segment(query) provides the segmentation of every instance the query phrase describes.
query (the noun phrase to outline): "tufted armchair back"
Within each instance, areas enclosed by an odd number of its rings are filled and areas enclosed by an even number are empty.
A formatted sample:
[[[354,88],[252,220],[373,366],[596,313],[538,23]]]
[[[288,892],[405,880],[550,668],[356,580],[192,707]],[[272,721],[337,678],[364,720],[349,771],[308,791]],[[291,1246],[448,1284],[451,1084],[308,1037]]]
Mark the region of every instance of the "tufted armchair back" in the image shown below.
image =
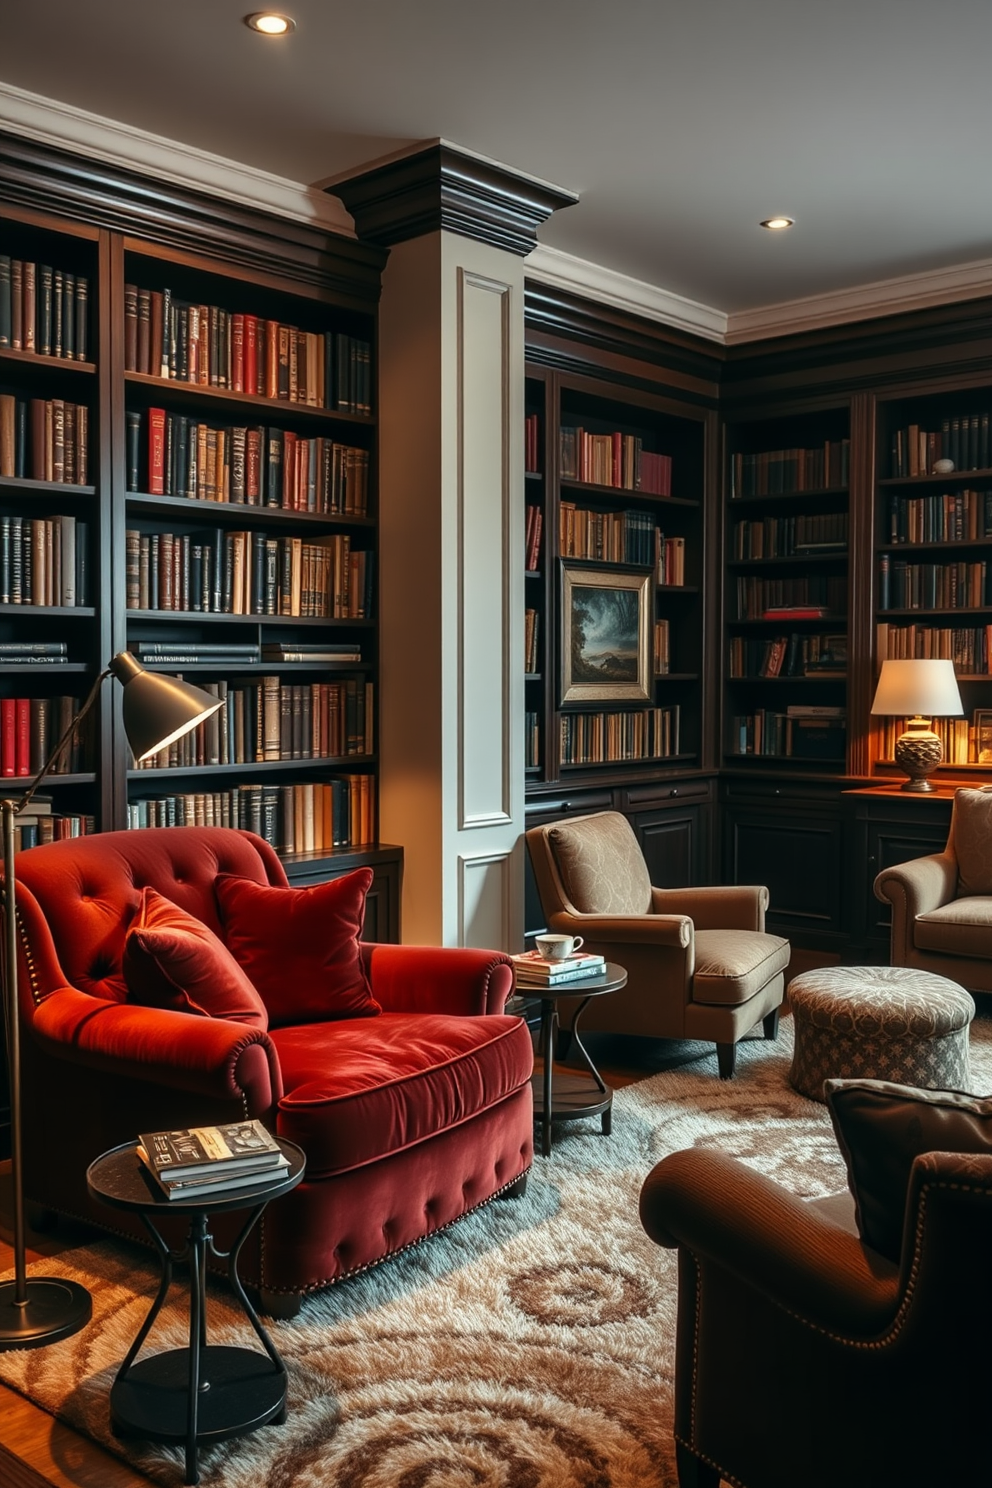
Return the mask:
[[[21,990],[36,1004],[57,987],[68,985],[94,996],[122,1003],[127,995],[121,967],[126,932],[138,906],[140,890],[148,884],[221,935],[214,889],[217,874],[230,873],[275,885],[286,885],[286,876],[277,855],[265,841],[251,833],[224,828],[190,827],[181,829],[161,828],[106,833],[54,842],[17,855],[18,911],[22,952]]]

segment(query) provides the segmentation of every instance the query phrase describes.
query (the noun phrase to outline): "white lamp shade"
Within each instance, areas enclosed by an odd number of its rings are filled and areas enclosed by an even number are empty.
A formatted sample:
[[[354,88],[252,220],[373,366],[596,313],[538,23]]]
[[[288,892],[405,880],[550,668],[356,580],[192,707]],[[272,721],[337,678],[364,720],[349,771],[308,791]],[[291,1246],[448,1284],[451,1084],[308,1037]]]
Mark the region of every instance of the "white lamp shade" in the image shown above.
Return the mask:
[[[964,712],[952,661],[928,659],[900,659],[883,661],[871,712],[875,715],[940,717],[959,716]]]

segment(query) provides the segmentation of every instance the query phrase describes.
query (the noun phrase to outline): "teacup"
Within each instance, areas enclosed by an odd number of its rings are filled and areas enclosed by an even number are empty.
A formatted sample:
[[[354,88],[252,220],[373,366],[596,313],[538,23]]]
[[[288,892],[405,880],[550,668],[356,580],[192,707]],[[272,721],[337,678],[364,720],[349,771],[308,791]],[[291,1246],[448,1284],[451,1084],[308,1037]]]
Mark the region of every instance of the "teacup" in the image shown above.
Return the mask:
[[[564,960],[580,948],[583,943],[583,937],[556,933],[551,933],[536,936],[536,947],[543,958],[550,961],[557,961]]]

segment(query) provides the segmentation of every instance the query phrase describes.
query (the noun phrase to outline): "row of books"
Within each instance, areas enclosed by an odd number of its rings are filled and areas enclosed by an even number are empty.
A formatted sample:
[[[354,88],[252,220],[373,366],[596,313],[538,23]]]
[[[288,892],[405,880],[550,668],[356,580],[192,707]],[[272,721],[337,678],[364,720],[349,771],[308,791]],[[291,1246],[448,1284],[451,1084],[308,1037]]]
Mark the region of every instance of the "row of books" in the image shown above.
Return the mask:
[[[59,398],[26,400],[9,393],[0,393],[0,476],[85,486],[88,482],[88,408]]]
[[[66,641],[40,641],[28,639],[0,642],[0,666],[15,665],[41,666],[67,664],[69,660],[68,645]]]
[[[366,550],[351,550],[349,534],[337,534],[308,541],[298,538],[271,538],[249,531],[226,532],[218,530],[198,536],[130,529],[126,533],[126,603],[127,609],[361,619],[371,615],[373,555]]]
[[[525,459],[525,472],[535,474],[540,473],[539,416],[535,413],[525,415],[524,431]]]
[[[850,458],[850,439],[828,440],[821,446],[809,448],[792,448],[753,453],[736,452],[732,454],[730,464],[730,499],[781,494],[796,494],[811,491],[847,487],[849,480]]]
[[[992,567],[986,561],[939,563],[912,563],[882,554],[879,563],[879,609],[942,609],[975,608],[992,605]]]
[[[992,536],[992,490],[970,490],[912,497],[891,493],[889,503],[887,540],[893,544],[910,543],[972,541]]]
[[[736,636],[730,637],[728,663],[730,678],[763,677],[844,677],[847,669],[847,635],[792,632],[769,638]]]
[[[0,347],[34,352],[39,355],[86,362],[88,353],[88,278],[54,266],[16,258],[0,252]]]
[[[150,641],[137,639],[128,648],[147,666],[200,663],[217,664],[297,663],[322,667],[362,661],[361,646],[359,642],[324,640],[317,642],[283,641],[256,643],[233,642],[207,643],[186,640]],[[4,659],[3,647],[0,643],[0,662]]]
[[[529,504],[526,508],[525,523],[525,567],[528,572],[536,571],[540,565],[540,547],[543,524],[543,511],[538,505]]]
[[[524,717],[524,761],[525,769],[536,769],[540,767],[540,731],[539,716],[536,711],[526,711]]]
[[[681,537],[666,537],[659,528],[655,531],[655,580],[658,585],[681,587],[685,585],[685,539]]]
[[[89,541],[89,523],[67,514],[44,518],[33,518],[11,515],[0,516],[0,604],[43,606],[80,607],[90,604]]]
[[[215,426],[158,408],[127,412],[127,490],[138,493],[143,468],[148,494],[186,497],[206,501],[232,502],[297,511],[366,516],[368,508],[369,451],[321,437],[306,438],[288,430],[259,426]],[[146,465],[142,467],[140,455],[142,423],[146,432]]]
[[[679,751],[680,711],[678,705],[632,711],[567,713],[560,716],[561,764],[570,766],[598,763],[649,760],[675,756]]]
[[[661,496],[671,496],[672,462],[671,456],[646,450],[640,437],[620,432],[593,433],[580,426],[562,425],[560,429],[560,463],[562,478]]]
[[[95,833],[96,829],[95,816],[88,814],[60,813],[49,811],[44,814],[33,814],[37,801],[36,796],[25,814],[14,819],[14,848],[17,852],[48,843]]]
[[[815,574],[789,578],[768,578],[740,575],[736,581],[737,619],[746,620],[777,618],[767,612],[803,608],[822,611],[824,615],[845,615],[847,605],[847,581],[845,576]],[[817,614],[808,618],[821,618]],[[784,614],[779,618],[790,618]]]
[[[355,848],[375,842],[375,782],[368,774],[348,774],[325,780],[298,782],[291,785],[244,783],[226,790],[178,793],[131,799],[127,809],[127,826],[133,829],[158,826],[222,826],[254,831],[282,854],[331,851],[336,848]]]
[[[4,777],[32,777],[43,767],[50,751],[68,727],[79,708],[79,700],[72,696],[34,697],[6,697],[0,698],[0,774]],[[66,774],[86,770],[87,743],[77,735],[66,748],[52,769],[51,774]]]
[[[937,460],[950,459],[955,470],[989,469],[992,464],[992,443],[990,439],[990,413],[986,411],[974,414],[960,413],[941,419],[940,428],[926,429],[918,423],[911,423],[893,432],[891,442],[891,477],[901,479],[932,475]]]
[[[670,638],[670,621],[666,618],[655,620],[653,630],[653,671],[656,676],[665,675],[671,671]]]
[[[940,738],[943,751],[943,763],[947,765],[992,764],[992,756],[983,757],[984,751],[974,723],[965,718],[947,718],[933,717],[931,721],[931,729]],[[878,738],[881,761],[893,762],[896,742],[907,729],[909,720],[905,718],[884,718],[879,720]]]
[[[257,1119],[206,1127],[144,1133],[138,1137],[137,1154],[148,1173],[168,1199],[199,1198],[247,1187],[274,1179],[290,1166],[278,1143]]]
[[[143,769],[170,768],[371,755],[373,748],[373,683],[357,677],[335,682],[290,684],[281,682],[278,676],[267,676],[255,682],[235,687],[224,679],[196,684],[223,701],[223,707],[181,738],[138,766]]]
[[[578,951],[558,961],[549,960],[541,955],[537,949],[511,956],[517,986],[525,988],[554,987],[602,974],[606,965],[604,956],[590,952]]]
[[[650,514],[638,511],[602,512],[577,507],[573,502],[561,501],[559,517],[560,554],[564,558],[571,558],[650,566],[656,558],[656,526]]]
[[[540,668],[540,652],[539,648],[540,632],[540,616],[536,610],[528,608],[525,612],[524,638],[525,646],[525,673],[532,674],[538,672]]]
[[[310,332],[275,320],[177,299],[168,286],[161,291],[125,284],[125,370],[253,395],[357,414],[371,413],[371,348],[368,340],[336,332]]]
[[[928,625],[899,625],[880,621],[876,628],[876,653],[879,661],[887,659],[951,659],[957,674],[987,676],[992,674],[992,625],[965,627],[948,627]]]
[[[734,558],[740,560],[802,556],[817,556],[846,551],[848,536],[848,513],[844,511],[737,521],[733,530],[732,549]]]
[[[794,714],[783,710],[766,709],[745,715],[732,716],[730,753],[737,756],[755,755],[794,758],[838,763],[844,761],[846,746],[846,719],[842,713],[824,716],[812,714]]]

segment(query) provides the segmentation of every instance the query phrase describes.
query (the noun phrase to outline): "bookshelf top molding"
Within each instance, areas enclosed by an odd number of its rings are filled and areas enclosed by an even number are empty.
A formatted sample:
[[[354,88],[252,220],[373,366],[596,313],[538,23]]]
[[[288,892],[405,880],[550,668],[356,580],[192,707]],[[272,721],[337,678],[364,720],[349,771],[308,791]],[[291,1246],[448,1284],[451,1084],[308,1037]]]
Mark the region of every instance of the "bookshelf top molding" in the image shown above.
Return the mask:
[[[421,149],[371,166],[325,187],[329,193],[339,198],[353,217],[361,239],[387,247],[443,229],[526,257],[537,245],[537,230],[556,210],[575,204],[579,198],[573,193],[472,154],[439,140]]]
[[[58,212],[88,225],[143,239],[144,243],[194,255],[199,260],[214,258],[268,277],[283,273],[295,283],[329,289],[354,308],[369,309],[378,304],[386,255],[381,248],[267,212],[223,200],[201,191],[0,131],[0,209],[5,202],[51,217]]]

